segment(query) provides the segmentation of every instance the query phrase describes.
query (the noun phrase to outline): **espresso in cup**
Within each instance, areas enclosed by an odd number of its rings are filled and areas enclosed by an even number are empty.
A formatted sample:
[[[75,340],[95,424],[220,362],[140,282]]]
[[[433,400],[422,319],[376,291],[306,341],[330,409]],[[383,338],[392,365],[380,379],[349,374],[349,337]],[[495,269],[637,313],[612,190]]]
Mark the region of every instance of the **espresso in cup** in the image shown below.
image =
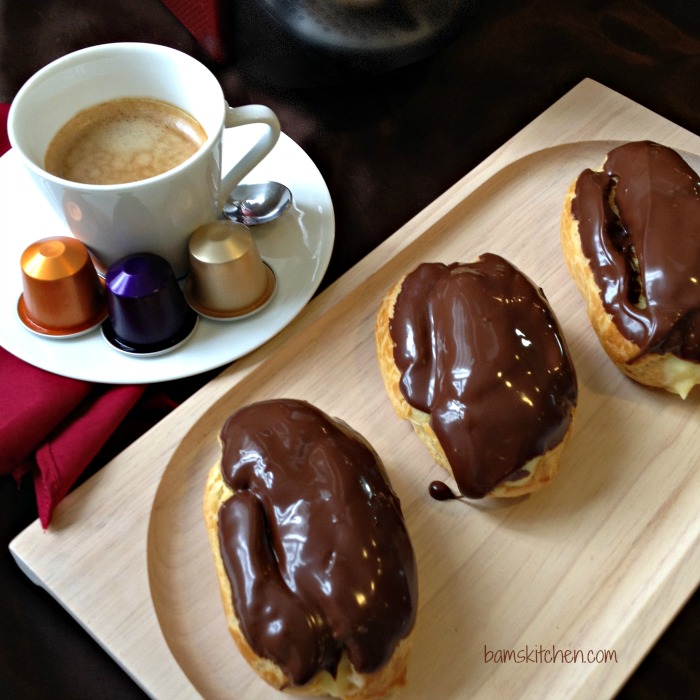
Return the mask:
[[[45,169],[50,173],[63,179],[82,184],[107,185],[134,182],[159,175],[179,165],[199,150],[208,137],[198,121],[184,110],[158,99],[134,97],[108,100],[80,111],[63,126],[49,143],[45,158]]]

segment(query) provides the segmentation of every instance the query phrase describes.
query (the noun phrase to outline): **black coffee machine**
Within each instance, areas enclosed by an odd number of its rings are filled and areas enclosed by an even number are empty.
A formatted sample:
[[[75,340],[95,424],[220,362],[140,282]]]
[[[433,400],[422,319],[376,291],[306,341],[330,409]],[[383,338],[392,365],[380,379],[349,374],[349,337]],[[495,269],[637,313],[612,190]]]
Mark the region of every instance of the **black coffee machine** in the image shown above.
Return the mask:
[[[223,21],[227,44],[237,65],[249,76],[258,82],[290,87],[300,87],[326,85],[388,71],[418,60],[434,52],[452,38],[459,31],[472,8],[474,0],[232,0],[226,3]]]

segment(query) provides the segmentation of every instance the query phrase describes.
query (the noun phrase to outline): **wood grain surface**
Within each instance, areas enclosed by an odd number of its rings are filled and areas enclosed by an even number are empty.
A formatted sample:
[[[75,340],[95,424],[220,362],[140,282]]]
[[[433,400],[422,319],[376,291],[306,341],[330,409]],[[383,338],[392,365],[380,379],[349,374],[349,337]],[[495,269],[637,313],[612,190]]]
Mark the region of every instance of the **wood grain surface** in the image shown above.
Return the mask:
[[[248,669],[228,637],[201,512],[204,479],[218,452],[217,433],[228,414],[241,405],[269,397],[301,397],[349,423],[368,438],[384,461],[402,505],[419,564],[420,604],[407,686],[399,698],[612,697],[700,582],[700,456],[697,388],[687,400],[638,386],[618,372],[599,347],[575,288],[566,271],[559,246],[559,216],[566,188],[583,168],[600,164],[609,148],[622,141],[649,138],[691,154],[700,154],[700,138],[592,81],[586,79],[316,298],[290,326],[255,353],[236,362],[66,499],[45,534],[37,521],[14,540],[11,551],[28,576],[51,592],[150,695],[160,698],[279,698]],[[422,261],[469,261],[487,250],[507,257],[544,289],[567,337],[579,379],[579,404],[573,433],[558,478],[542,492],[504,506],[432,501],[426,490],[431,479],[445,478],[407,423],[397,420],[385,395],[374,353],[373,323],[380,299],[397,278]]]

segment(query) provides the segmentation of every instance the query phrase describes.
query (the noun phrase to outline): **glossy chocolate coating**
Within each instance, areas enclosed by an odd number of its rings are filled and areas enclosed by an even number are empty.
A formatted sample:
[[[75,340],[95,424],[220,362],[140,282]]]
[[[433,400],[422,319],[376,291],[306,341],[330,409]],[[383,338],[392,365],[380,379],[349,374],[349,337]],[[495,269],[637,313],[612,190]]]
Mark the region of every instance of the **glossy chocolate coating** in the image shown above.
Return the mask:
[[[486,254],[472,264],[423,263],[405,278],[396,301],[389,331],[394,343],[394,360],[401,373],[400,390],[410,406],[430,415],[430,423],[447,457],[462,495],[479,499],[520,470],[525,463],[555,447],[562,440],[570,424],[577,397],[576,375],[563,336],[543,293],[507,261],[497,255]]]
[[[224,480],[236,493],[223,504],[219,513],[220,548],[233,593],[233,601],[243,634],[254,652],[278,665],[295,685],[303,685],[324,669],[334,675],[344,649],[357,671],[370,674],[383,666],[413,627],[417,604],[417,576],[413,550],[402,516],[399,500],[388,484],[379,459],[367,443],[343,423],[332,419],[310,404],[299,400],[281,399],[248,405],[231,416],[222,429],[222,473]]]
[[[640,354],[669,352],[684,359],[700,362],[700,184],[698,176],[675,151],[651,141],[629,143],[610,151],[601,173],[586,169],[578,178],[571,211],[577,221],[583,254],[588,260],[605,309],[612,317],[621,334],[640,348]]]

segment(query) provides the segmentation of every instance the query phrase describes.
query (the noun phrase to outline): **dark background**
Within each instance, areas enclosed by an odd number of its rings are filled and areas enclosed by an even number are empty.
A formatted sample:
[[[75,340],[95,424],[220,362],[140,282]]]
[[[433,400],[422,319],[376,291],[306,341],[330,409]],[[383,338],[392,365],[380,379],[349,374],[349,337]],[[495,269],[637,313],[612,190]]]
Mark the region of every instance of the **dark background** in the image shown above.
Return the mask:
[[[96,43],[130,40],[168,44],[201,58],[218,74],[230,104],[261,102],[278,113],[284,131],[305,149],[320,169],[330,189],[336,213],[336,244],[324,285],[330,283],[586,76],[593,78],[695,133],[700,133],[700,8],[698,0],[591,0],[580,2],[549,0],[487,0],[465,3],[467,12],[450,37],[426,56],[409,62],[390,56],[381,62],[357,59],[338,63],[337,56],[312,54],[319,70],[308,70],[309,55],[298,69],[272,33],[260,32],[250,14],[254,1],[223,8],[223,28],[229,44],[225,60],[214,62],[158,0],[0,0],[0,102],[10,102],[17,89],[34,71],[60,55]],[[141,691],[47,593],[31,584],[18,570],[7,549],[10,540],[37,517],[33,486],[28,477],[18,485],[8,475],[0,478],[0,698],[139,698]],[[700,601],[697,592],[621,691],[620,699],[700,698],[700,673],[696,670],[700,640]],[[87,477],[161,416],[141,403],[88,470]],[[179,402],[211,377],[211,373],[164,387]]]

